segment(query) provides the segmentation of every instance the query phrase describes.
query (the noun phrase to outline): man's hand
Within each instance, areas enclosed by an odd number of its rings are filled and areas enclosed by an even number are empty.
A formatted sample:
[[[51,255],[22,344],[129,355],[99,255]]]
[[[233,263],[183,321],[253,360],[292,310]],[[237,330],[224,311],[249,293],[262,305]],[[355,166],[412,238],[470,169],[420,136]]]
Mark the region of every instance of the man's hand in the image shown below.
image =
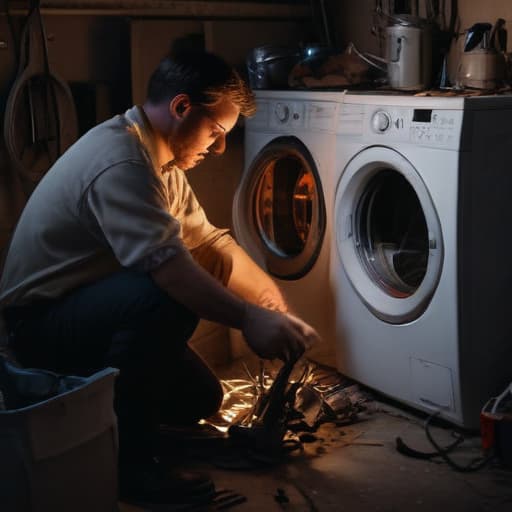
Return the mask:
[[[321,340],[316,330],[298,318],[290,314],[285,314],[270,310],[251,304],[247,304],[242,327],[242,332],[250,348],[260,357],[266,359],[278,358],[284,361],[299,357],[314,343]]]

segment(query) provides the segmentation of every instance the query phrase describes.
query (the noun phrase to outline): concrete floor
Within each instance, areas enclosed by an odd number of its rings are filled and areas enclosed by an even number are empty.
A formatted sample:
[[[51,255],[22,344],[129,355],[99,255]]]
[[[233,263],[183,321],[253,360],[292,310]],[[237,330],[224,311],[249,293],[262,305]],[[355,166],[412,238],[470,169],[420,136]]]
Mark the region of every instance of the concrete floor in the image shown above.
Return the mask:
[[[395,450],[395,439],[398,435],[410,446],[418,450],[433,451],[424,431],[424,416],[392,402],[375,398],[368,412],[363,414],[356,423],[341,427],[325,422],[316,433],[318,440],[303,445],[303,450],[290,453],[284,462],[275,467],[255,470],[223,470],[208,462],[196,460],[191,466],[209,471],[218,489],[230,489],[246,497],[246,502],[231,508],[240,512],[306,511],[367,512],[409,512],[413,510],[429,512],[503,512],[512,510],[512,472],[494,461],[475,473],[463,473],[453,470],[445,462],[413,459],[400,454]],[[479,436],[465,433],[466,440],[453,451],[453,458],[463,466],[481,455]],[[443,446],[453,441],[452,428],[445,424],[438,424],[431,427],[434,438]],[[140,509],[122,505],[121,512],[134,512]],[[287,503],[279,503],[278,495],[285,496]]]

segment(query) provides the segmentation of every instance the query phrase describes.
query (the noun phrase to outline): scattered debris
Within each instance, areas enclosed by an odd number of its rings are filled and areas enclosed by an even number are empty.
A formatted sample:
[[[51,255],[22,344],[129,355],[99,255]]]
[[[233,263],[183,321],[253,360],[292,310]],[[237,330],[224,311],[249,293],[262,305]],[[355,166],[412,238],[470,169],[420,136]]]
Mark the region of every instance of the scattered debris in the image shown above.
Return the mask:
[[[235,492],[231,490],[224,489],[216,492],[215,496],[212,502],[210,509],[215,510],[225,510],[245,502],[248,501],[246,497]]]
[[[311,443],[319,440],[319,438],[313,434],[311,433],[303,433],[299,435],[299,438],[302,443]]]
[[[384,443],[379,441],[357,441],[350,444],[353,444],[351,445],[366,446],[384,446]]]
[[[274,496],[274,499],[277,503],[282,504],[288,503],[291,501],[290,500],[286,493],[284,489],[280,488],[277,488],[276,493]]]
[[[206,422],[227,433],[235,448],[233,457],[223,458],[219,465],[225,468],[236,469],[247,468],[247,459],[256,464],[273,464],[281,461],[284,455],[292,451],[303,448],[303,443],[324,442],[323,438],[314,435],[320,426],[326,422],[333,423],[337,426],[344,426],[358,421],[358,415],[367,409],[368,404],[372,402],[370,395],[362,391],[358,385],[331,368],[304,359],[285,363],[276,373],[269,372],[261,360],[258,375],[254,376],[245,365],[245,369],[248,379],[222,380],[225,393],[225,398],[219,414],[215,418],[211,418]],[[317,454],[323,452],[316,447]]]

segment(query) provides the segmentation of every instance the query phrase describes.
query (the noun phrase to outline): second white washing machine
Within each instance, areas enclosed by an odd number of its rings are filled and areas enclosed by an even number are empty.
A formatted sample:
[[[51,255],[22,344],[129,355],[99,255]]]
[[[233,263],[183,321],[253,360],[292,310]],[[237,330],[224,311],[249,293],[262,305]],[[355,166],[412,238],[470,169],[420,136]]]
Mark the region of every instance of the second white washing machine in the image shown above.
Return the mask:
[[[480,409],[489,398],[504,389],[512,380],[512,237],[509,232],[512,221],[512,96],[452,98],[346,94],[340,110],[334,214],[335,238],[332,245],[332,282],[335,290],[338,367],[343,373],[391,397],[465,427],[478,427]]]
[[[235,195],[233,211],[233,225],[236,238],[254,260],[275,279],[281,288],[292,311],[317,329],[324,341],[310,353],[311,357],[327,363],[334,351],[332,293],[329,282],[329,264],[332,227],[333,184],[336,132],[339,103],[342,93],[295,91],[256,91],[257,114],[246,121],[245,136],[245,160],[244,171]]]

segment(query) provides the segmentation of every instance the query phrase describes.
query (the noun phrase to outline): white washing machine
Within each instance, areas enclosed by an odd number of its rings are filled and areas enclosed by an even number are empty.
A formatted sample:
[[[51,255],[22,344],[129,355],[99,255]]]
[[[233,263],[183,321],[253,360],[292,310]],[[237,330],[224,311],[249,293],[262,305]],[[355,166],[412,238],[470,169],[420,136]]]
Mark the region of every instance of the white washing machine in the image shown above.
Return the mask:
[[[340,110],[337,147],[337,179],[334,210],[335,222],[331,276],[335,291],[337,365],[341,372],[389,396],[427,412],[436,412],[449,421],[468,428],[478,427],[480,409],[489,398],[505,388],[512,379],[512,238],[509,231],[512,220],[512,96],[450,98],[346,94]]]
[[[245,160],[244,171],[235,195],[233,213],[233,224],[236,238],[258,264],[270,274],[280,286],[293,312],[316,328],[325,342],[314,349],[310,355],[318,360],[324,360],[334,354],[332,294],[329,285],[329,264],[332,223],[329,213],[333,211],[333,185],[336,133],[339,104],[342,93],[295,91],[256,91],[257,114],[246,121],[245,136]]]

